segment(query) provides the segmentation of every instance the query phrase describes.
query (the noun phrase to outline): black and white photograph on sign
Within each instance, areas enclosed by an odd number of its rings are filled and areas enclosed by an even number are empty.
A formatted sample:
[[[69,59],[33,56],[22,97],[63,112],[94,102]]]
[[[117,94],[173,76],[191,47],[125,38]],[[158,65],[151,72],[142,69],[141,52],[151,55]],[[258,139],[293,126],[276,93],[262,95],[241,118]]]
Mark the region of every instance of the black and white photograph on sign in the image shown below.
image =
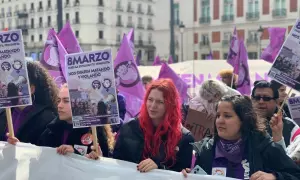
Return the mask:
[[[118,103],[116,97],[116,88],[110,49],[106,50],[84,53],[71,54],[66,56],[68,75],[67,81],[69,88],[73,120],[73,127],[75,128],[95,126],[102,126],[106,124],[118,124],[120,123],[118,107]],[[102,59],[98,61],[94,61],[93,58],[98,56],[102,53]]]
[[[271,78],[294,89],[299,91],[300,89],[300,47],[299,45],[300,39],[296,38],[290,35],[294,33],[292,29],[292,33],[290,34],[285,42],[278,55],[275,61],[268,74]]]
[[[0,108],[5,108],[21,106],[31,105],[32,102],[28,78],[27,68],[25,59],[24,48],[21,31],[17,30],[12,31],[0,32],[0,37],[6,37],[9,39],[0,42]]]

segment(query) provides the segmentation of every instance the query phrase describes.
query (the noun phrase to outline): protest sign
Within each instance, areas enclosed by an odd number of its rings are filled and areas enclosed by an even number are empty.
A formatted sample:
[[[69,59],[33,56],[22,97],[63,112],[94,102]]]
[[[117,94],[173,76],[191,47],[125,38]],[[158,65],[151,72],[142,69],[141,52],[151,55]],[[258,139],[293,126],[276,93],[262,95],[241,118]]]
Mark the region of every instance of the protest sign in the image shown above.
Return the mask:
[[[300,89],[300,44],[299,46],[300,40],[300,19],[298,19],[290,32],[290,33],[287,38],[280,50],[268,74],[271,78],[294,89],[299,91]]]
[[[293,97],[288,99],[288,104],[289,110],[293,120],[299,125],[300,125],[300,97]]]
[[[0,108],[6,108],[11,107],[31,105],[32,103],[28,75],[27,69],[27,65],[25,59],[23,40],[21,30],[11,30],[13,31],[0,32],[0,62],[1,66],[0,71]]]
[[[194,137],[196,142],[201,140],[206,137],[209,136],[213,135],[213,126],[215,118],[216,117],[210,116],[208,116],[208,114],[204,112],[197,111],[189,108],[186,120],[185,127],[189,130],[190,130]]]
[[[66,55],[67,79],[69,89],[72,109],[73,121],[73,128],[96,126],[99,126],[107,124],[119,124],[119,116],[114,75],[111,53],[111,49],[106,49],[104,50]]]
[[[216,176],[190,174],[185,179],[181,173],[164,170],[152,170],[151,172],[143,173],[138,172],[136,168],[137,164],[118,160],[101,157],[101,159],[96,161],[94,160],[89,160],[84,157],[73,154],[67,155],[65,156],[57,154],[56,149],[45,147],[38,147],[30,144],[18,143],[16,146],[7,144],[6,142],[0,142],[0,167],[1,171],[0,176],[0,180],[41,180],[45,179],[62,180],[119,180],[127,179],[134,180],[216,180],[230,180],[231,178]]]

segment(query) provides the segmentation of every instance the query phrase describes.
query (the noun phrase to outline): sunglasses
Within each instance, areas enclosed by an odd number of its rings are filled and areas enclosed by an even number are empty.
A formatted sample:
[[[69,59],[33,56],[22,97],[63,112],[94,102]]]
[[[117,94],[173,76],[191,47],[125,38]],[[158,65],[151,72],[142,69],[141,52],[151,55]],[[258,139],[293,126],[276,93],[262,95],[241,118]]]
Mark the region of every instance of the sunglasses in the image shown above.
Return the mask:
[[[260,101],[261,99],[266,102],[269,101],[273,100],[275,98],[271,97],[259,96],[252,96],[252,98],[256,101]]]

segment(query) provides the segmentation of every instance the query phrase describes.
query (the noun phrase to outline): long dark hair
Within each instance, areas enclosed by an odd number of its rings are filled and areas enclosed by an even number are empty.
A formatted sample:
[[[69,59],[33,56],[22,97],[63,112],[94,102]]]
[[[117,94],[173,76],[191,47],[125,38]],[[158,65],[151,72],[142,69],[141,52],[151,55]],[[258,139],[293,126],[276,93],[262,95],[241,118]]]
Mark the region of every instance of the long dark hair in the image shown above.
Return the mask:
[[[101,101],[99,101],[97,107],[97,111],[98,113],[96,114],[101,115],[107,115],[107,104],[106,106],[105,102]]]
[[[11,83],[8,83],[7,88],[7,97],[17,97],[17,98],[15,98],[11,99],[11,105],[18,105],[19,99],[18,97],[17,96],[19,95],[19,89],[17,85],[16,86],[13,82],[9,82]]]
[[[248,137],[251,132],[255,131],[260,132],[264,134],[266,128],[264,119],[259,117],[254,108],[251,99],[247,96],[237,95],[235,96],[225,96],[221,99],[219,103],[222,102],[228,102],[232,104],[233,109],[239,118],[242,123],[241,128],[242,139]],[[216,124],[214,124],[214,129],[215,137],[219,138],[218,137],[218,132],[217,134]]]
[[[29,62],[31,61],[27,62],[28,75],[29,79],[31,85],[35,86],[35,91],[33,97],[33,102],[36,104],[49,106],[53,107],[51,108],[56,111],[57,107],[58,92],[58,88],[55,83],[53,79],[43,67],[37,62]]]

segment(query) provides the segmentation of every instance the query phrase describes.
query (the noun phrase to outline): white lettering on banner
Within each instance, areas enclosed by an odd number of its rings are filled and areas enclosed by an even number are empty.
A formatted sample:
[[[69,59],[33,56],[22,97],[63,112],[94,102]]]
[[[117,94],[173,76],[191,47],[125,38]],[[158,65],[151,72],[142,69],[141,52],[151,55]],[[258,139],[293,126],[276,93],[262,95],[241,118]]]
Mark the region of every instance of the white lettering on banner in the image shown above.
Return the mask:
[[[66,180],[81,180],[85,179],[90,180],[121,180],[125,179],[136,180],[197,180],[229,180],[232,178],[189,174],[188,178],[184,178],[182,174],[180,173],[164,170],[154,170],[148,173],[141,173],[136,170],[136,164],[107,158],[102,158],[98,161],[88,160],[84,157],[72,154],[72,155],[63,156],[57,154],[54,148],[39,147],[28,144],[18,143],[16,146],[10,145],[4,142],[0,142],[0,167],[1,171],[0,176],[0,180],[39,180],[43,179]]]

